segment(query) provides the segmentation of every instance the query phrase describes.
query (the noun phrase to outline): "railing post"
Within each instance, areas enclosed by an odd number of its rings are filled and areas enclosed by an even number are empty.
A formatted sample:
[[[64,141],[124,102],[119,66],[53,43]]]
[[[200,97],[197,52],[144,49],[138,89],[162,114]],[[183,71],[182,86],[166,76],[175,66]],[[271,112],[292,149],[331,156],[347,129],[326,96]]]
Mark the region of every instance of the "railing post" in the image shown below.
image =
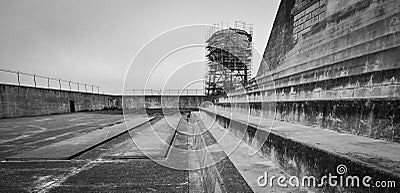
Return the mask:
[[[61,80],[60,78],[59,81],[60,91],[62,89]]]
[[[80,92],[79,86],[79,82],[77,82],[78,93],[79,92]]]
[[[69,81],[69,85],[70,93],[72,91],[71,88],[71,81]]]
[[[17,74],[18,82],[19,87],[20,85],[20,71],[18,71]]]
[[[92,95],[93,93],[93,84],[92,86]]]
[[[48,82],[48,87],[50,90],[50,78],[47,78]]]
[[[36,89],[36,74],[34,74],[34,83]]]
[[[87,85],[85,84],[84,83],[85,87],[85,91],[87,94]]]

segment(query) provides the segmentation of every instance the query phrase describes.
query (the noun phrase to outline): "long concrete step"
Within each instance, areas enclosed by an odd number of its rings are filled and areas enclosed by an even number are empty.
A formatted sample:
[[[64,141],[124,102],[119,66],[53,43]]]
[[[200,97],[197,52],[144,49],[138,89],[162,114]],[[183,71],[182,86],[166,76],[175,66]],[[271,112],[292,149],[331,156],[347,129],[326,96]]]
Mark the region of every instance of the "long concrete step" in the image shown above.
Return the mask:
[[[87,151],[126,132],[129,130],[139,126],[148,122],[156,117],[150,117],[144,116],[138,117],[136,116],[133,118],[126,117],[126,122],[97,130],[75,137],[32,150],[23,152],[19,154],[9,157],[4,160],[8,161],[12,161],[37,160],[67,160],[72,158],[75,156]]]
[[[244,141],[247,145],[259,150],[258,152],[267,157],[278,167],[290,174],[294,176],[300,177],[312,175],[318,177],[331,174],[338,174],[337,170],[340,165],[345,166],[347,170],[343,175],[344,177],[353,176],[357,176],[361,179],[367,176],[372,178],[370,186],[375,186],[374,182],[380,181],[393,182],[398,186],[400,181],[400,144],[366,137],[336,132],[298,124],[269,120],[229,111],[217,108],[217,112],[212,110],[202,109],[202,111],[214,119],[228,131]],[[355,192],[397,192],[398,189],[392,187],[375,189],[370,187],[344,187],[346,191]],[[332,187],[324,185],[324,191],[336,191],[343,187]],[[249,147],[248,154],[253,153]]]
[[[298,187],[281,187],[277,186],[271,187],[265,187],[259,186],[258,182],[258,178],[265,175],[265,171],[271,176],[284,176],[288,178],[290,176],[283,171],[275,164],[271,160],[259,153],[255,154],[249,155],[249,150],[250,146],[246,144],[246,142],[237,137],[232,133],[222,127],[218,124],[213,124],[213,121],[211,117],[206,116],[202,115],[201,118],[202,122],[208,127],[207,129],[210,133],[215,139],[218,143],[218,145],[221,149],[226,155],[243,178],[253,192],[278,192],[297,193],[310,192],[310,188]]]

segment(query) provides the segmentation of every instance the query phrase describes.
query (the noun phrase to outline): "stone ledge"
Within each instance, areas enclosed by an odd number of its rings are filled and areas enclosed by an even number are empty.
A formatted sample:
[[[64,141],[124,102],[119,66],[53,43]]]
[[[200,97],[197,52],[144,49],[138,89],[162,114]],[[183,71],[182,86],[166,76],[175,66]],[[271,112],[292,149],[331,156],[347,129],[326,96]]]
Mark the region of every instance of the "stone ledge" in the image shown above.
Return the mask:
[[[358,136],[319,129],[307,126],[292,123],[274,122],[263,120],[259,123],[260,119],[251,116],[247,117],[234,112],[232,117],[227,115],[228,112],[224,112],[220,111],[215,113],[205,109],[201,110],[211,116],[216,116],[216,121],[236,135],[246,135],[247,143],[251,144],[254,142],[261,147],[259,151],[265,156],[270,158],[284,170],[292,175],[300,177],[312,175],[318,177],[330,174],[336,174],[337,165],[343,164],[347,166],[348,171],[344,176],[370,176],[374,180],[383,180],[400,182],[400,157],[398,153],[400,150],[400,144]],[[346,191],[355,192],[397,192],[396,188],[381,189],[345,187]],[[338,191],[338,187],[336,188],[324,186],[323,191]],[[271,127],[271,131],[267,130]]]

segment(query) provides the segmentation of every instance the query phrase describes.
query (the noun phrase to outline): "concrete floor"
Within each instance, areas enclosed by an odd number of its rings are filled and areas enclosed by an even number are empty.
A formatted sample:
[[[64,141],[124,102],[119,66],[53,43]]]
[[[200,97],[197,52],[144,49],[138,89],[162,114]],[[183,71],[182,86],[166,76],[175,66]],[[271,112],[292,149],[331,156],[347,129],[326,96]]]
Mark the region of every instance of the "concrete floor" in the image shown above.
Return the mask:
[[[152,192],[156,191],[167,192],[188,192],[188,171],[175,170],[160,165],[149,159],[108,159],[104,157],[119,148],[121,144],[132,143],[130,133],[126,132],[70,160],[42,160],[4,161],[0,163],[0,192]],[[70,141],[83,135],[87,135],[99,130],[108,125],[119,124],[123,119],[122,115],[111,115],[84,113],[24,118],[5,119],[0,122],[1,128],[0,132],[3,136],[2,147],[5,151],[1,154],[3,160],[7,157],[28,150],[38,149],[46,147],[51,147],[60,142]],[[135,130],[144,130],[149,127],[150,123],[135,127]],[[137,115],[132,119],[139,119],[144,115]],[[26,126],[33,129],[26,131],[22,129]],[[59,151],[55,146],[55,154]],[[34,140],[46,141],[41,143]],[[40,127],[45,129],[34,129]]]
[[[274,174],[285,174],[268,159],[260,155],[248,156],[248,145],[239,142],[233,135],[227,134],[217,125],[208,130],[203,125],[209,125],[210,120],[197,114],[193,114],[192,118],[186,123],[186,116],[182,119],[180,114],[157,116],[148,123],[146,115],[135,115],[129,116],[128,126],[131,130],[123,132],[122,126],[126,127],[122,116],[114,113],[109,114],[89,113],[77,113],[71,114],[5,119],[0,120],[1,151],[0,174],[0,192],[308,192],[303,189],[284,189],[277,187],[259,188],[256,179],[265,171]],[[222,134],[227,137],[225,141],[217,141]],[[210,148],[206,151],[195,151],[206,146]],[[232,152],[231,145],[241,144]],[[24,159],[9,159],[23,157]]]
[[[117,115],[94,113],[73,113],[75,114],[52,115],[46,116],[0,119],[0,160],[4,160],[5,157],[24,151],[30,150],[45,146],[62,140],[67,139],[102,128],[104,127],[123,122],[123,115]]]

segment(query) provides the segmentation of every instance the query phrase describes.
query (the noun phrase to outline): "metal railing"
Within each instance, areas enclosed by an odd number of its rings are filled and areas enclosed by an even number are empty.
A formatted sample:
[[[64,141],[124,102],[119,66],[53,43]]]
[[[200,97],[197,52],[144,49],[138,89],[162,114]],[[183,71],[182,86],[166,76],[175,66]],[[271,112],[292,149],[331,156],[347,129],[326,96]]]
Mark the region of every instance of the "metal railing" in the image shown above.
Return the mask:
[[[178,96],[187,95],[197,95],[201,96],[205,95],[205,90],[203,89],[133,89],[128,92],[124,93],[130,95],[130,94],[137,95],[175,95],[173,96],[180,95]]]
[[[97,89],[97,94],[100,94],[100,86],[98,86],[91,84],[82,83],[74,81],[60,79],[56,78],[48,77],[36,74],[26,73],[27,72],[16,71],[4,69],[0,69],[0,72],[3,73],[15,74],[15,83],[11,80],[0,80],[0,82],[10,84],[14,84],[20,86],[33,86],[36,88],[40,88],[57,89],[61,90],[74,91],[90,93],[94,94]],[[29,81],[22,83],[21,79],[25,76],[30,78],[32,82]],[[47,83],[44,83],[45,85],[39,83],[40,80],[43,80]],[[68,87],[66,89],[65,86],[67,83]],[[64,82],[64,87],[63,85]],[[58,86],[53,86],[56,85]]]

